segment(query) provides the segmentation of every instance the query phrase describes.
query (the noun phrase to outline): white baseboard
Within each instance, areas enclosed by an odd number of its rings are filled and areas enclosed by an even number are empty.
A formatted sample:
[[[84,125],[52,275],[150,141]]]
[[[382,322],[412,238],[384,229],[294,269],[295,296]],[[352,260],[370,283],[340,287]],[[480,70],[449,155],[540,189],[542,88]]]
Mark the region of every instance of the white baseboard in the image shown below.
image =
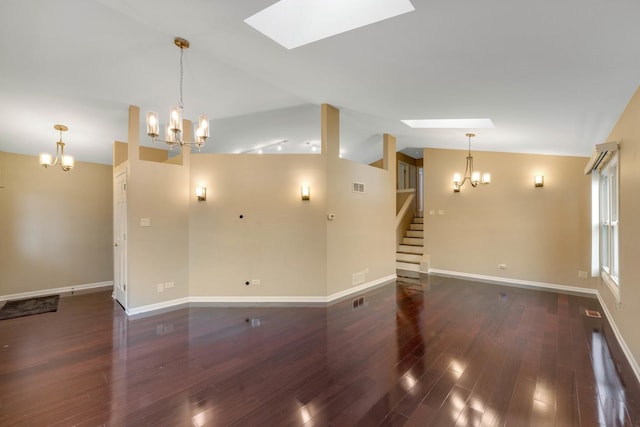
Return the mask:
[[[317,296],[302,296],[298,297],[290,296],[193,296],[189,298],[189,303],[195,304],[236,305],[246,306],[255,305],[263,305],[278,304],[283,305],[294,304],[313,305],[326,303],[326,298]]]
[[[365,283],[333,294],[325,297],[323,296],[193,296],[132,308],[126,310],[127,314],[131,316],[162,310],[173,308],[180,305],[207,306],[205,305],[221,306],[325,306],[349,295],[361,292],[368,289],[382,285],[397,278],[395,274],[388,276]]]
[[[613,331],[615,336],[637,379],[640,383],[640,367],[626,343],[605,303],[598,290],[594,289],[569,286],[522,280],[457,272],[437,269],[430,269],[430,274],[440,276],[461,278],[489,283],[499,284],[508,286],[513,285],[530,288],[543,288],[553,290],[566,292],[587,294],[596,296]]]
[[[325,302],[329,303],[334,302],[340,299],[353,294],[375,287],[382,285],[390,281],[398,279],[396,274],[393,274],[353,287],[330,295],[325,298]]]
[[[88,284],[70,286],[40,290],[6,295],[0,295],[0,301],[31,298],[56,294],[63,294],[95,289],[100,288],[105,288],[113,287],[113,281],[107,281],[103,282],[100,282]]]
[[[439,276],[461,278],[470,280],[509,286],[519,286],[529,288],[537,288],[550,289],[550,290],[592,295],[594,296],[598,294],[597,290],[589,288],[570,286],[540,282],[525,280],[475,274],[436,269],[429,269],[429,274]]]
[[[638,381],[640,382],[640,367],[638,363],[633,356],[632,352],[627,345],[615,322],[613,317],[609,311],[605,302],[598,291],[598,299],[607,319],[622,350],[630,364],[635,374]]]
[[[126,308],[126,314],[130,316],[137,315],[150,312],[173,308],[177,306],[189,303],[189,297],[184,297],[186,298],[182,298],[146,305],[142,306],[133,308]]]

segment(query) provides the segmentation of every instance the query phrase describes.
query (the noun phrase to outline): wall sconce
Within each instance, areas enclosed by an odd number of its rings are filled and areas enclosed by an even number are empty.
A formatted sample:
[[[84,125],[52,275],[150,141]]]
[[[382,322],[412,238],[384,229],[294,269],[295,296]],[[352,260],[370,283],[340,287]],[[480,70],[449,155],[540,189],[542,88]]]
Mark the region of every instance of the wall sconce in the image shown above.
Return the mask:
[[[310,187],[302,186],[301,189],[301,198],[303,201],[307,201],[310,200]]]
[[[197,187],[196,190],[195,194],[196,192],[197,200],[200,201],[206,201],[206,187]]]
[[[544,185],[544,176],[540,175],[536,175],[535,177],[534,175],[534,186],[537,187],[543,187]]]

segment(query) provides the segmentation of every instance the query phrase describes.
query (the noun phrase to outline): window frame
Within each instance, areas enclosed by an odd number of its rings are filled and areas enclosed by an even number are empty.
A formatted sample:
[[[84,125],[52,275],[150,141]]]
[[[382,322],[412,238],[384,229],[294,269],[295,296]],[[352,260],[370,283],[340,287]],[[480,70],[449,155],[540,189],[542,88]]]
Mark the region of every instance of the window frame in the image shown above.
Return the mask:
[[[619,213],[619,158],[617,150],[600,170],[598,176],[599,221],[598,222],[600,275],[618,302],[621,302],[619,267],[619,235],[620,224]]]

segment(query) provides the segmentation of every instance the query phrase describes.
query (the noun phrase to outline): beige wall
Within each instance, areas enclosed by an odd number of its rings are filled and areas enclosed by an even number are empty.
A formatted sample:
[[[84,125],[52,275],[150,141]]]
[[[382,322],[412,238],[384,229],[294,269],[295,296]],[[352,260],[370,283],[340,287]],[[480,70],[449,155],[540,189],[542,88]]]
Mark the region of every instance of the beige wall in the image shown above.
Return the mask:
[[[364,273],[364,282],[369,282],[395,274],[395,211],[396,143],[395,138],[387,134],[383,135],[383,166],[385,170],[339,158],[339,141],[340,129],[339,110],[326,104],[322,108],[322,152],[326,161],[327,199],[327,213],[335,213],[335,220],[328,221],[326,227],[327,255],[327,296],[345,291],[354,286],[353,279],[354,273]],[[356,193],[352,191],[354,182],[365,183],[365,193]]]
[[[590,179],[582,173],[588,158],[487,152],[474,152],[474,163],[479,170],[491,173],[493,183],[473,189],[467,182],[457,194],[452,192],[452,177],[455,172],[464,173],[466,152],[457,150],[424,149],[425,217],[425,253],[431,254],[431,268],[480,275],[508,278],[559,285],[593,288],[597,284],[596,279],[578,279],[578,271],[590,271]],[[533,178],[537,174],[544,175],[544,188],[534,188]],[[497,269],[498,263],[508,265],[506,270]],[[428,215],[432,209],[436,215]]]
[[[130,107],[128,154],[127,199],[127,265],[128,307],[133,308],[188,297],[189,287],[189,148],[183,150],[183,165],[178,165],[141,160],[138,140],[140,121],[138,107]],[[173,282],[175,287],[166,289],[161,293],[157,293],[157,283]],[[143,228],[140,224],[141,218],[149,218],[151,226]]]
[[[128,289],[128,306],[134,307],[182,298],[188,296],[189,218],[189,179],[188,170],[183,170],[181,166],[146,161],[130,162],[131,169],[128,181]],[[157,283],[175,282],[173,288],[165,289],[163,293],[157,293]],[[142,227],[139,222],[143,218],[149,218],[151,227]]]
[[[637,327],[640,322],[640,265],[638,258],[640,251],[640,123],[638,119],[640,115],[640,91],[636,91],[610,135],[607,141],[618,141],[620,147],[619,156],[620,186],[620,243],[620,284],[621,304],[617,304],[615,299],[606,285],[601,282],[599,290],[625,341],[634,356],[636,362],[640,364],[640,334]]]
[[[131,106],[129,127],[128,166],[128,286],[129,308],[166,303],[186,297],[256,297],[324,297],[353,288],[352,273],[365,272],[365,283],[395,275],[395,170],[382,170],[339,158],[339,111],[325,104],[323,108],[323,146],[321,155],[250,155],[190,154],[185,150],[181,165],[143,161],[138,158],[139,109]],[[197,185],[207,187],[207,200],[199,203],[194,196]],[[311,201],[301,201],[300,185],[311,186]],[[366,194],[352,193],[352,181],[366,183]],[[175,287],[158,294],[156,284],[174,281]],[[387,159],[395,153],[395,140],[392,145],[384,141]],[[151,227],[140,227],[140,218],[150,218]],[[327,221],[328,212],[336,213],[336,221]],[[260,284],[244,285],[258,279]]]
[[[112,244],[112,166],[81,162],[76,162],[74,170],[65,173],[58,166],[47,169],[40,167],[37,156],[30,156],[0,152],[0,188],[0,212],[0,296],[65,287],[113,281]]]
[[[326,184],[323,158],[319,155],[267,155],[193,154],[191,158],[189,253],[190,257],[190,295],[198,296],[326,296],[326,240],[325,236],[326,210]],[[197,186],[206,186],[207,200],[199,203],[193,195]],[[310,201],[301,201],[301,185],[311,187]],[[260,284],[245,286],[245,281],[260,280]]]
[[[327,222],[327,295],[346,290],[351,287],[353,274],[368,270],[364,277],[366,282],[395,274],[395,176],[392,172],[343,159],[335,159],[328,170],[329,193],[327,211],[335,214],[337,219]],[[365,183],[366,192],[362,194],[352,192],[352,181]]]

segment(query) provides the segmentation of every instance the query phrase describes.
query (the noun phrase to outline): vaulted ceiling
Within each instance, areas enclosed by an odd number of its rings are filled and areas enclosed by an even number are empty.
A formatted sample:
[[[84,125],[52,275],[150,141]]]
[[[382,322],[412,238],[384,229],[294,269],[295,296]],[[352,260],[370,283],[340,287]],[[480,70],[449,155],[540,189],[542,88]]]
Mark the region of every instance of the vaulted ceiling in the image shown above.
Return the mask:
[[[287,51],[243,21],[275,0],[91,0],[3,0],[0,4],[0,110],[5,123],[0,134],[0,150],[28,154],[54,150],[58,135],[52,126],[57,122],[67,125],[67,151],[81,161],[110,164],[113,140],[127,140],[127,114],[130,103],[159,113],[161,120],[178,101],[179,50],[172,44],[175,35],[188,39],[192,46],[184,53],[184,89],[185,117],[193,119],[204,113],[211,119],[211,137],[204,152],[237,152],[287,139],[283,152],[303,152],[319,139],[319,105],[326,102],[341,109],[344,157],[368,163],[380,157],[382,133],[395,134],[399,149],[427,147],[466,149],[466,131],[478,131],[471,149],[478,150],[588,156],[594,144],[603,142],[640,82],[640,2],[633,0],[528,1],[467,0],[445,1],[412,0],[415,11]],[[491,118],[495,129],[410,129],[400,119]]]

